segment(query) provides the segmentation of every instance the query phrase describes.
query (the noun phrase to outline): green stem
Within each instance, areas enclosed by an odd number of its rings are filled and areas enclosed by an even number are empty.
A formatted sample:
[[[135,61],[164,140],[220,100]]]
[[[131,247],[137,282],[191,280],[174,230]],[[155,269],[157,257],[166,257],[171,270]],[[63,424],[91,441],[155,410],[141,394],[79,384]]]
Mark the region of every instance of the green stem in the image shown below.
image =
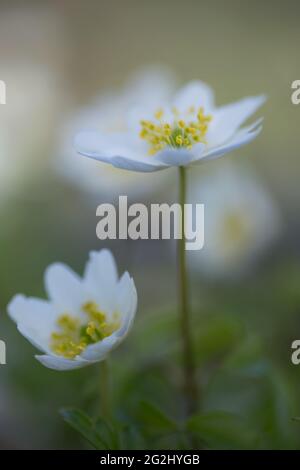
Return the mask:
[[[106,420],[110,418],[110,398],[109,393],[110,395],[109,378],[109,369],[108,358],[100,363],[101,370],[100,383],[100,402],[101,418],[102,416]]]
[[[179,284],[179,312],[183,354],[184,380],[184,387],[186,402],[186,411],[188,416],[197,410],[198,394],[196,379],[196,373],[194,359],[190,320],[190,315],[188,297],[188,283],[186,263],[185,234],[184,228],[185,226],[185,213],[184,206],[186,202],[186,169],[183,167],[179,167],[179,199],[182,215],[181,236],[178,241]]]

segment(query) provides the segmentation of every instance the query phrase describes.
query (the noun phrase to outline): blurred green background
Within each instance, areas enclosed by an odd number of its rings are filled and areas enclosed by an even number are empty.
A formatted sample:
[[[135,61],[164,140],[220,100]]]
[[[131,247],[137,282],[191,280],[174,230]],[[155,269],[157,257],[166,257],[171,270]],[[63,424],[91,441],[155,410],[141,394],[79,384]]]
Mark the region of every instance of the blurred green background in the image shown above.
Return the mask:
[[[300,336],[300,227],[298,218],[300,202],[299,176],[300,108],[291,104],[291,82],[299,77],[298,49],[300,41],[299,19],[300,7],[296,0],[278,1],[239,0],[177,1],[65,0],[9,2],[0,0],[0,78],[7,83],[7,104],[0,107],[0,295],[1,320],[0,337],[7,342],[7,366],[0,366],[0,448],[80,448],[86,445],[61,419],[57,410],[64,405],[80,406],[90,412],[97,410],[97,396],[100,374],[97,366],[74,372],[60,373],[44,369],[34,358],[35,351],[18,332],[6,313],[6,305],[15,293],[44,297],[43,271],[53,261],[65,262],[81,273],[89,250],[110,247],[116,257],[120,271],[129,270],[136,282],[139,298],[137,320],[132,334],[111,359],[113,374],[113,398],[119,420],[132,420],[141,428],[148,447],[171,445],[153,435],[138,406],[141,399],[158,404],[172,417],[180,419],[180,360],[176,318],[176,275],[173,243],[164,241],[122,241],[100,242],[96,237],[96,206],[102,202],[111,202],[112,196],[99,190],[90,195],[57,171],[62,135],[69,117],[103,91],[120,87],[135,70],[148,64],[163,64],[174,70],[180,84],[197,77],[215,88],[218,105],[246,96],[267,93],[268,100],[261,113],[265,119],[263,132],[255,142],[225,159],[254,170],[269,192],[280,215],[280,233],[270,246],[243,267],[230,273],[230,262],[226,266],[229,275],[216,276],[193,269],[191,273],[194,335],[203,410],[233,411],[242,417],[256,437],[255,446],[262,448],[300,448],[300,424],[292,419],[300,414],[300,368],[291,364],[291,342]],[[165,183],[141,197],[145,202],[176,200],[177,174],[170,169]],[[244,447],[238,432],[227,435],[228,441],[220,443],[213,438],[210,447]],[[192,177],[201,180],[207,172],[213,172],[224,164],[223,159],[198,168]],[[149,181],[154,185],[158,174],[148,174]],[[132,196],[140,203],[141,196]]]

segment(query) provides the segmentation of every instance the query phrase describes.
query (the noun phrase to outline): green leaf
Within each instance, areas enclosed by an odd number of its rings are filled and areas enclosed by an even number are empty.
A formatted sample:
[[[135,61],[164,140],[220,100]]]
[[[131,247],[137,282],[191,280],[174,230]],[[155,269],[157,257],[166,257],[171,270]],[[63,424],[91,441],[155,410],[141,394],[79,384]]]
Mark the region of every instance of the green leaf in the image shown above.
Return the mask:
[[[138,426],[131,424],[123,424],[120,429],[120,449],[132,450],[136,450],[140,449],[143,450],[147,448],[147,444],[138,427]]]
[[[108,449],[108,445],[102,437],[101,437],[99,432],[95,429],[95,425],[92,419],[82,411],[78,409],[62,409],[60,412],[64,420],[84,438],[89,442],[92,447],[99,450]]]
[[[267,436],[269,440],[268,447],[275,448],[291,449],[299,445],[298,437],[294,433],[294,429],[291,422],[291,417],[293,416],[298,404],[297,394],[285,376],[279,369],[272,367],[269,374],[265,379],[265,389],[264,400],[260,412],[260,418]]]
[[[225,363],[225,366],[227,369],[239,371],[240,374],[249,376],[250,377],[259,377],[263,376],[268,372],[269,364],[263,353],[264,353],[262,343],[260,338],[256,335],[252,335],[241,343],[235,351],[230,355]]]
[[[206,319],[206,323],[202,322],[201,328],[198,328],[196,323],[194,328],[195,344],[194,348],[197,359],[203,362],[222,355],[226,353],[237,344],[244,335],[244,330],[241,322],[237,319],[232,317],[222,315],[224,316],[218,316]]]
[[[177,318],[174,311],[159,311],[145,316],[137,322],[132,340],[137,350],[139,350],[139,362],[152,362],[160,361],[162,357],[169,354],[175,349],[178,341],[178,331]],[[133,363],[136,364],[136,358]]]
[[[101,436],[102,441],[106,443],[107,448],[112,450],[116,450],[120,448],[120,440],[118,431],[112,426],[102,419],[98,418],[99,419],[96,419],[94,427],[98,435]]]
[[[160,409],[151,403],[142,401],[140,407],[140,411],[139,416],[146,430],[153,431],[157,433],[166,432],[174,432],[177,428],[177,424],[172,420]]]
[[[194,433],[211,448],[224,449],[251,449],[256,448],[257,438],[246,422],[241,419],[238,415],[222,411],[214,411],[196,415],[189,419],[187,423],[187,430]]]

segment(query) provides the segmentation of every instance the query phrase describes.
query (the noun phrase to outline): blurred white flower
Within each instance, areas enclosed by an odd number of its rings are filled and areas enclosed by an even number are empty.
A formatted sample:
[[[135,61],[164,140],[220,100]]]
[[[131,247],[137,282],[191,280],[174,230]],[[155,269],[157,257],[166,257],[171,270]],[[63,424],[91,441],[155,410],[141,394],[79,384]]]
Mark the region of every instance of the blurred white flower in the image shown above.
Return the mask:
[[[126,130],[113,133],[94,131],[84,131],[78,134],[74,145],[80,154],[112,165],[118,168],[142,172],[151,172],[165,169],[174,166],[185,166],[202,162],[219,157],[253,140],[261,130],[261,120],[243,128],[240,127],[265,101],[265,96],[248,97],[234,103],[219,108],[215,108],[213,91],[209,86],[199,81],[189,83],[177,92],[172,100],[162,100],[159,105],[152,103],[150,107],[145,104],[134,108],[127,118]]]
[[[80,368],[105,359],[110,352],[120,344],[127,335],[132,325],[137,307],[137,294],[133,280],[126,271],[119,280],[115,261],[110,251],[106,250],[91,253],[82,279],[67,266],[59,263],[49,266],[45,274],[45,287],[49,297],[48,301],[16,295],[7,307],[10,317],[17,323],[18,331],[45,354],[35,356],[44,365],[52,369],[65,370]]]
[[[2,63],[1,72],[1,78],[6,82],[6,105],[0,105],[0,190],[1,198],[9,196],[17,190],[23,184],[40,172],[47,164],[47,154],[50,150],[56,127],[59,121],[64,101],[60,84],[55,73],[47,67],[32,63],[8,61],[7,63]]]
[[[56,164],[59,172],[82,189],[91,194],[108,194],[114,196],[121,194],[132,195],[154,192],[161,183],[166,181],[166,176],[158,179],[146,174],[141,178],[136,175],[123,172],[103,164],[99,165],[91,160],[82,158],[74,149],[74,136],[83,129],[92,130],[98,133],[111,135],[126,130],[128,112],[131,107],[140,106],[157,106],[168,98],[175,88],[175,78],[168,69],[161,67],[150,67],[141,70],[130,78],[121,91],[113,90],[101,93],[90,105],[74,114],[67,123],[62,131],[61,146]]]
[[[229,278],[246,270],[257,258],[264,251],[274,242],[280,233],[281,221],[279,211],[270,193],[254,174],[244,168],[238,168],[230,164],[226,164],[219,167],[216,171],[201,178],[196,175],[192,175],[190,198],[189,202],[198,203],[203,203],[205,207],[205,242],[202,250],[189,253],[191,267],[195,270],[212,277]]]
[[[17,6],[2,8],[0,18],[0,50],[1,64],[0,79],[6,82],[6,104],[0,106],[0,204],[27,185],[28,181],[38,176],[48,163],[47,158],[52,156],[52,146],[62,115],[66,108],[67,94],[65,84],[65,68],[68,43],[63,21],[54,5],[32,5],[21,3]]]

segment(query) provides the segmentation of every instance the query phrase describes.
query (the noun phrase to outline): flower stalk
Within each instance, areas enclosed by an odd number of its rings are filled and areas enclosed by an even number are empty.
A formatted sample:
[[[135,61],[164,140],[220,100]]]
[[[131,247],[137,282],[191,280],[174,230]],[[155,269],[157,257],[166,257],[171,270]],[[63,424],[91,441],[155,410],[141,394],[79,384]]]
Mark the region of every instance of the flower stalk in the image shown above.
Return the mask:
[[[186,412],[188,416],[196,412],[198,404],[198,394],[194,356],[190,320],[190,311],[188,299],[188,281],[186,261],[185,236],[185,208],[187,187],[186,182],[186,168],[181,166],[179,169],[179,201],[181,208],[182,217],[181,222],[181,236],[178,240],[178,269],[179,277],[178,281],[179,301],[179,316],[182,342],[183,356],[184,380],[184,388],[186,403]]]

